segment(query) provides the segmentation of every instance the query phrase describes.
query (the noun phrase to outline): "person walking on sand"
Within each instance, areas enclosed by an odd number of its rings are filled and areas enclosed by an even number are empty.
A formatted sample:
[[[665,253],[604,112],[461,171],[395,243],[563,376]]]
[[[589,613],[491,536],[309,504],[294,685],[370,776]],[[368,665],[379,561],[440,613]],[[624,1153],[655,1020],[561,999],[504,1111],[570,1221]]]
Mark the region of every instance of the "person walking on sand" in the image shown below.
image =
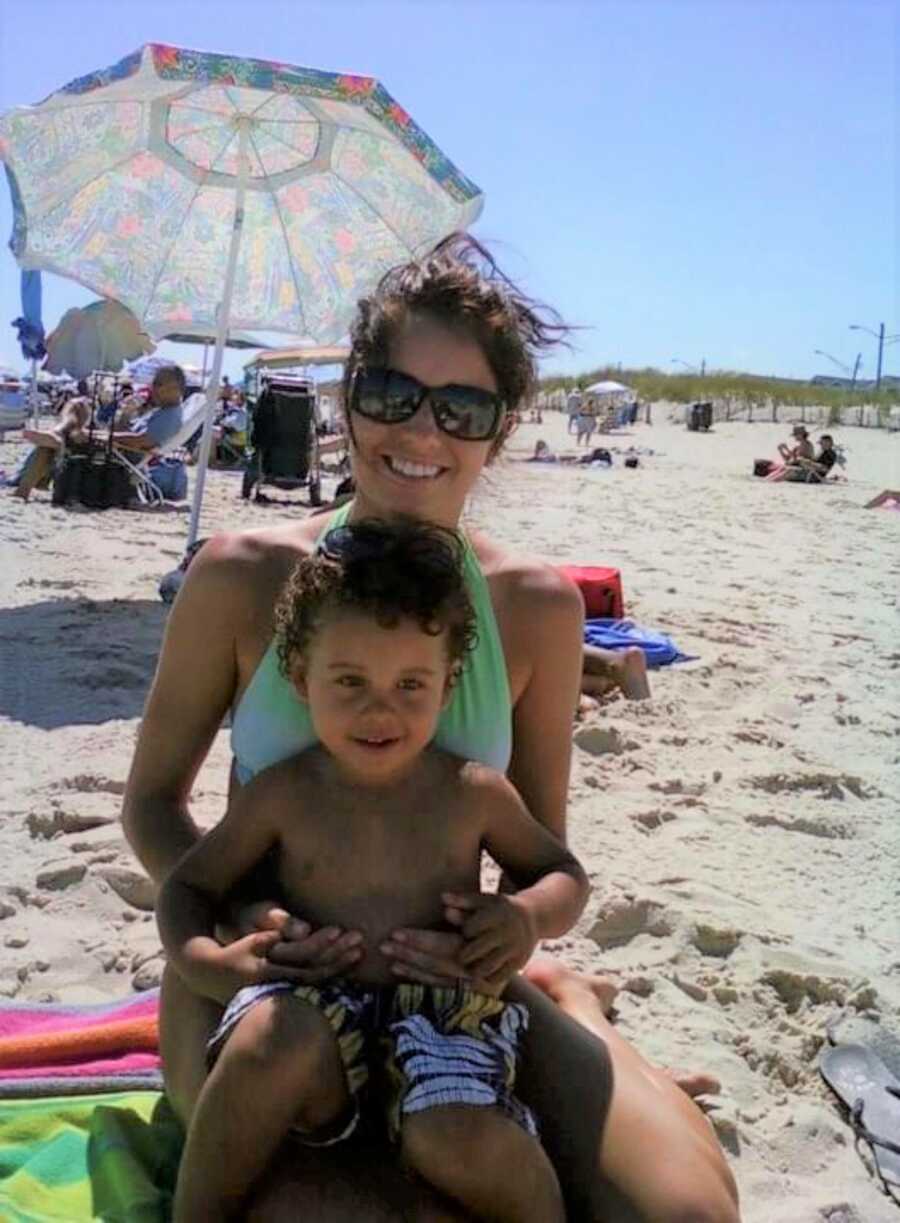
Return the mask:
[[[566,409],[568,417],[568,423],[567,430],[569,434],[576,432],[578,418],[582,409],[582,395],[579,388],[576,386],[569,391],[566,402]]]

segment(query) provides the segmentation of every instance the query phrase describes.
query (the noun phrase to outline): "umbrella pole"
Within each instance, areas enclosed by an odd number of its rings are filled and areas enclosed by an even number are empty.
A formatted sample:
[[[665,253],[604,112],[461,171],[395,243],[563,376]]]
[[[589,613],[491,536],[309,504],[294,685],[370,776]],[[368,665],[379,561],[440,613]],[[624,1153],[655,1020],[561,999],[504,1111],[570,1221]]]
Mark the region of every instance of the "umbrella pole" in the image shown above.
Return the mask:
[[[207,403],[196,473],[196,478],[187,543],[188,549],[195,543],[199,532],[199,521],[212,438],[213,421],[217,400],[235,280],[244,216],[244,202],[248,169],[247,149],[249,141],[248,120],[239,117],[239,169],[235,203],[234,219],[222,298],[219,308],[213,362],[207,392]]]
[[[37,378],[37,359],[32,357],[31,366],[31,384],[30,391],[33,426],[36,430],[40,428],[39,415],[39,398]]]

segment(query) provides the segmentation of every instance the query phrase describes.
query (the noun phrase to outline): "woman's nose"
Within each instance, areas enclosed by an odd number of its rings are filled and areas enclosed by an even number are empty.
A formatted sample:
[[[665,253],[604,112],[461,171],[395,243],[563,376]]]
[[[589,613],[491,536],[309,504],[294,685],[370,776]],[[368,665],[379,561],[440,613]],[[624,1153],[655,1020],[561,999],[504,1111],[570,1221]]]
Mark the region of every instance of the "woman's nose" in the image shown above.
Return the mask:
[[[430,400],[427,394],[416,412],[405,424],[406,428],[412,430],[421,435],[435,435],[439,432]]]

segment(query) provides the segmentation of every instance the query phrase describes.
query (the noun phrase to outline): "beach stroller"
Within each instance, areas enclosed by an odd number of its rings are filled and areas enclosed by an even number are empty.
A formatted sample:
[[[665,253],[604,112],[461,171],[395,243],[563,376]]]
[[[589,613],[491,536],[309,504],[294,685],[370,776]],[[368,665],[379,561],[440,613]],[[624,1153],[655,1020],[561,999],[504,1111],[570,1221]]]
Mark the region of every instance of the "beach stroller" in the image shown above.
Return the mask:
[[[318,439],[318,424],[315,385],[310,380],[281,376],[265,380],[253,411],[250,435],[251,452],[246,462],[241,494],[243,499],[266,500],[259,491],[260,485],[269,484],[284,490],[308,486],[310,503],[314,506],[321,505],[321,482]]]

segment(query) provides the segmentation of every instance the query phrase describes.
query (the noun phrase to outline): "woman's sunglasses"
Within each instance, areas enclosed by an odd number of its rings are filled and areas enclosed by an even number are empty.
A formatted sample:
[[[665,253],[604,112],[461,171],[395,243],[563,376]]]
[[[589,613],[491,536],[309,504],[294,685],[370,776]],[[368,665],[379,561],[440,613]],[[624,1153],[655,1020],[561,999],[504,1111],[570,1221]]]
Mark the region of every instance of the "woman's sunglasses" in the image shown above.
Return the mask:
[[[412,376],[387,368],[365,368],[356,373],[351,392],[351,408],[368,419],[385,424],[403,423],[411,419],[427,398],[437,427],[450,436],[461,440],[486,441],[496,436],[505,412],[505,406],[499,395],[476,387],[461,385],[451,385],[435,388],[426,386]]]

